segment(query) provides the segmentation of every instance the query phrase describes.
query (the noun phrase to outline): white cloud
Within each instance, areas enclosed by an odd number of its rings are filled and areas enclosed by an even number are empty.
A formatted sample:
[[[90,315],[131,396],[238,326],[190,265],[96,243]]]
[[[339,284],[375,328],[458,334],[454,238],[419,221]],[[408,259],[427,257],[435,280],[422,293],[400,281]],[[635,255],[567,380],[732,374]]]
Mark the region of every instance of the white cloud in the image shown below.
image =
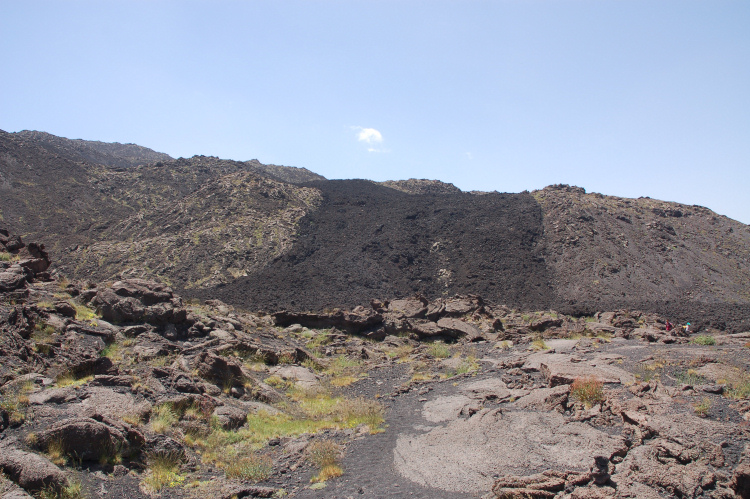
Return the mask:
[[[355,127],[359,130],[358,135],[358,140],[362,142],[366,142],[368,144],[382,143],[383,139],[382,134],[377,130],[373,128],[369,128]]]
[[[359,126],[352,126],[351,129],[356,131],[357,140],[367,146],[367,152],[384,153],[389,151],[380,147],[383,142],[383,136],[379,130],[372,128],[367,128]]]

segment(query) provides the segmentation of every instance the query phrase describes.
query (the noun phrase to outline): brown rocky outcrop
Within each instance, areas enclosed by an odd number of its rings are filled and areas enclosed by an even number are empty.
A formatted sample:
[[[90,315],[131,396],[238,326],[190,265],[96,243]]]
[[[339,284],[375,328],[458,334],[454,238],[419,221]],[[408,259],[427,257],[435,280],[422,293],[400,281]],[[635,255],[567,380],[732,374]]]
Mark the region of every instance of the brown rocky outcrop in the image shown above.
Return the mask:
[[[11,292],[25,287],[26,283],[34,280],[38,276],[47,279],[50,277],[45,272],[50,265],[50,260],[43,244],[31,243],[26,245],[18,235],[11,235],[7,229],[0,229],[0,252],[12,255],[13,261],[0,261],[0,293]]]
[[[236,360],[217,355],[209,351],[205,351],[198,355],[195,360],[195,367],[200,377],[210,381],[220,386],[231,386],[235,384],[240,384],[244,377],[241,365]]]
[[[161,325],[169,323],[176,324],[183,323],[187,317],[187,313],[182,304],[181,298],[175,296],[171,288],[165,285],[152,281],[140,279],[127,279],[113,283],[111,288],[104,287],[99,289],[91,303],[99,309],[104,319],[111,322],[122,323],[144,322],[156,325]]]
[[[140,449],[145,442],[144,436],[137,430],[126,423],[93,413],[91,417],[76,417],[65,419],[54,424],[49,428],[39,433],[38,438],[38,444],[45,449],[51,444],[60,445],[66,454],[76,456],[83,460],[98,460],[109,455],[120,454],[124,456],[128,456]]]
[[[420,296],[416,297],[383,302],[376,300],[371,301],[372,310],[359,306],[349,312],[338,310],[332,312],[310,313],[299,313],[284,311],[273,314],[276,324],[284,327],[294,324],[312,328],[327,328],[332,327],[351,334],[360,334],[373,339],[382,340],[389,334],[414,333],[421,339],[433,339],[444,338],[453,340],[464,338],[471,342],[485,338],[483,330],[462,318],[472,315],[487,319],[486,329],[491,331],[502,329],[502,322],[485,311],[483,300],[477,296],[458,296],[451,298],[442,298],[431,302]]]
[[[65,473],[58,467],[43,456],[21,450],[10,445],[0,446],[0,470],[25,490],[33,492],[37,492],[44,488],[49,487],[60,489],[68,483]]]
[[[735,492],[738,495],[743,499],[750,499],[750,446],[746,445],[740,462],[734,472],[730,486]]]
[[[279,312],[272,314],[277,325],[284,327],[294,324],[300,324],[306,327],[319,328],[327,328],[334,327],[343,331],[356,334],[373,328],[383,323],[383,319],[381,315],[363,307],[359,307],[351,312],[347,312],[339,310],[328,313],[297,313],[285,311]]]

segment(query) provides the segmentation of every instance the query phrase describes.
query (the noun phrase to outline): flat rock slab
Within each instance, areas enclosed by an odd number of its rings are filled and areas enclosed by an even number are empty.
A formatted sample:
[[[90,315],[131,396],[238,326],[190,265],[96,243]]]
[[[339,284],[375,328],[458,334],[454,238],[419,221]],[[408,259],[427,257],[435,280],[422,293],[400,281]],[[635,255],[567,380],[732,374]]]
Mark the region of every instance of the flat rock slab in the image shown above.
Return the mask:
[[[80,405],[81,410],[79,414],[90,413],[95,413],[117,419],[127,415],[143,417],[151,411],[151,404],[145,401],[138,402],[134,396],[129,393],[119,393],[111,389],[104,387],[90,387],[81,396],[86,397]]]
[[[722,379],[725,380],[733,380],[741,377],[742,373],[738,368],[730,365],[711,362],[697,369],[697,374],[713,381]]]
[[[577,344],[579,340],[561,339],[549,339],[545,341],[546,345],[557,353],[567,353],[572,352],[574,348]]]
[[[461,385],[460,390],[463,394],[471,398],[479,400],[494,399],[500,401],[511,397],[511,392],[503,381],[497,378],[490,378],[488,379],[472,382]]]
[[[493,475],[519,474],[524,475],[549,469],[576,471],[586,471],[596,455],[610,456],[623,446],[621,438],[611,436],[584,423],[566,422],[564,417],[557,413],[506,412],[484,409],[467,419],[459,419],[420,435],[403,434],[398,437],[394,453],[394,466],[402,476],[423,486],[429,486],[455,492],[483,492],[489,490],[494,482]]]
[[[318,385],[319,383],[318,377],[310,370],[304,367],[292,365],[285,365],[272,368],[269,374],[277,376],[286,381],[290,381],[301,388],[309,389]]]
[[[529,355],[521,368],[525,371],[539,371],[542,363],[547,364],[554,362],[570,362],[572,356],[567,354],[555,353],[551,350],[544,352],[536,353]]]
[[[552,388],[542,388],[533,390],[527,395],[516,400],[514,404],[516,408],[530,410],[544,410],[548,411],[553,409],[567,401],[568,396],[570,389],[570,385],[560,385]]]
[[[548,363],[542,363],[540,367],[540,371],[548,383],[550,387],[566,384],[571,384],[578,378],[594,378],[603,383],[612,383],[631,384],[635,382],[635,377],[630,373],[620,368],[608,365],[594,366],[588,363],[580,362],[576,363],[563,361],[556,361]]]
[[[735,439],[738,433],[738,426],[733,423],[727,423],[698,417],[691,414],[662,414],[660,415],[642,415],[642,420],[638,422],[643,426],[649,428],[660,436],[685,445],[694,445],[704,442],[718,443],[723,441]]]
[[[470,412],[476,412],[479,408],[479,404],[475,399],[462,395],[453,395],[451,396],[442,396],[432,401],[426,403],[422,412],[423,417],[428,421],[436,423],[455,420],[462,414],[468,416]]]
[[[76,391],[71,387],[66,387],[62,388],[54,388],[40,391],[29,395],[29,405],[41,405],[49,403],[52,404],[61,404],[75,400],[77,397]]]

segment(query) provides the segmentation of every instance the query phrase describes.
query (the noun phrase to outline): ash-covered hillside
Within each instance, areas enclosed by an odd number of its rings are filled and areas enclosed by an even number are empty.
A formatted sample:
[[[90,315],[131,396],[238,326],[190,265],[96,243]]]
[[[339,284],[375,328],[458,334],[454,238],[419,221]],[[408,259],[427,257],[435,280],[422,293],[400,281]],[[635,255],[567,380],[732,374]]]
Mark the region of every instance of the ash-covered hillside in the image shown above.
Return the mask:
[[[308,170],[199,156],[175,160],[138,146],[110,146],[84,141],[72,141],[36,132],[0,133],[0,138],[0,216],[9,229],[31,240],[43,241],[59,258],[58,270],[77,278],[99,280],[139,277],[158,279],[186,295],[204,298],[216,297],[249,310],[316,310],[369,304],[370,299],[422,295],[429,300],[456,293],[481,295],[486,299],[520,309],[552,309],[578,316],[622,308],[657,312],[674,318],[731,330],[750,330],[750,227],[703,208],[647,199],[626,199],[587,193],[578,187],[553,186],[527,194],[464,193],[449,184],[433,181],[370,182],[366,181],[328,181]]]

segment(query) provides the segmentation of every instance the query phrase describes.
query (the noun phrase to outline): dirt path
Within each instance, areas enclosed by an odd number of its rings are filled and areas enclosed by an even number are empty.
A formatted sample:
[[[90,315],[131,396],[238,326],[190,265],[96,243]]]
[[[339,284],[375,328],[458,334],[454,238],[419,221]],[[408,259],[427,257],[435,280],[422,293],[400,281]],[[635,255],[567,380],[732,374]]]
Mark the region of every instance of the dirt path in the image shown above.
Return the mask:
[[[409,392],[399,394],[383,401],[387,408],[385,432],[356,439],[347,446],[346,456],[343,462],[345,473],[340,479],[330,481],[328,486],[321,490],[303,489],[293,497],[300,498],[319,498],[344,499],[352,497],[359,498],[405,498],[468,499],[478,498],[480,494],[451,492],[431,487],[424,487],[406,478],[397,471],[394,465],[394,452],[399,437],[405,434],[420,434],[434,426],[421,416],[425,398],[434,398],[437,394],[452,393],[457,389],[453,384],[457,380],[448,380],[440,383],[430,383],[428,387],[415,385]],[[353,393],[366,393],[393,391],[410,378],[405,365],[396,368],[376,370],[356,388],[352,388]],[[430,391],[425,393],[427,387]]]

